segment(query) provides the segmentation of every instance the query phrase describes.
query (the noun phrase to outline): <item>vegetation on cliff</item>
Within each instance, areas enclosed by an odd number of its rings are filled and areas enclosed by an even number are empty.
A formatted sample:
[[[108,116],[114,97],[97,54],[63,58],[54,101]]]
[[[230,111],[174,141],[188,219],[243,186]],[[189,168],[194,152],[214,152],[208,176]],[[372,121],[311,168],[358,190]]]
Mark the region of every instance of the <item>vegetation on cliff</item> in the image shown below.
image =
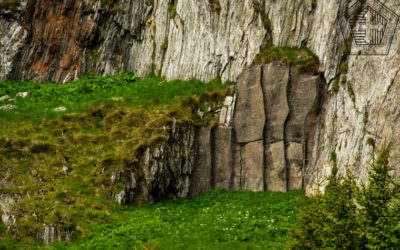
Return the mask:
[[[400,196],[399,183],[390,173],[393,169],[389,164],[390,151],[387,147],[378,152],[372,152],[373,161],[369,165],[369,170],[368,184],[357,185],[355,177],[351,174],[351,170],[348,166],[346,176],[339,178],[338,173],[338,168],[336,164],[336,154],[332,153],[332,173],[325,188],[325,194],[319,193],[311,199],[311,203],[303,208],[300,214],[297,228],[292,234],[294,240],[291,245],[291,249],[400,249]]]
[[[229,84],[222,84],[217,80],[206,83],[197,80],[185,81],[174,80],[169,82],[157,77],[151,77],[144,79],[137,78],[130,73],[107,77],[93,77],[88,75],[73,83],[61,86],[51,83],[43,84],[8,81],[0,83],[0,95],[6,94],[12,96],[21,91],[28,91],[32,94],[27,98],[17,97],[13,101],[7,100],[2,102],[15,104],[18,108],[11,110],[0,110],[0,192],[3,197],[10,197],[18,203],[7,213],[15,216],[17,222],[8,228],[9,232],[25,243],[33,242],[38,232],[43,230],[44,225],[55,227],[62,232],[62,238],[67,238],[70,232],[73,238],[87,232],[90,225],[108,222],[111,212],[117,204],[112,195],[122,191],[127,172],[133,171],[140,182],[142,174],[140,156],[145,148],[150,148],[164,143],[174,124],[178,128],[187,124],[211,126],[217,122],[213,112],[218,105],[231,90]],[[53,110],[60,106],[65,106],[68,112],[61,114]],[[143,197],[139,193],[135,198],[137,203],[143,203]],[[112,175],[117,172],[121,174],[119,180],[113,180]],[[195,113],[200,110],[205,113],[201,120]]]
[[[293,67],[300,73],[310,73],[314,74],[318,73],[319,67],[319,62],[318,58],[311,50],[304,46],[298,47],[299,48],[293,47],[284,46],[282,47],[267,47],[261,50],[259,54],[255,57],[254,62],[260,64],[264,64],[269,63],[275,61],[279,61]]]

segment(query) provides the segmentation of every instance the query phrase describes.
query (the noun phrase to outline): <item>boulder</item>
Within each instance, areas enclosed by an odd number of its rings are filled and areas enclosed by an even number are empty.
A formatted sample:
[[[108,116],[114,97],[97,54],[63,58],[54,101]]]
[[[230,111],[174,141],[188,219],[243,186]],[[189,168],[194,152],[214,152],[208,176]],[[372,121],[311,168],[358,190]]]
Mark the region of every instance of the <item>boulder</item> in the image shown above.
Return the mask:
[[[9,95],[5,95],[5,96],[0,97],[0,102],[8,100],[12,99],[11,98]]]
[[[17,107],[17,106],[12,104],[8,104],[6,105],[0,106],[0,109],[3,110],[7,110],[16,109]]]
[[[67,108],[63,106],[59,106],[61,107],[54,108],[54,110],[52,111],[57,112],[66,112],[67,110]]]
[[[24,98],[28,97],[31,93],[29,92],[18,92],[16,95],[16,97],[20,97]]]

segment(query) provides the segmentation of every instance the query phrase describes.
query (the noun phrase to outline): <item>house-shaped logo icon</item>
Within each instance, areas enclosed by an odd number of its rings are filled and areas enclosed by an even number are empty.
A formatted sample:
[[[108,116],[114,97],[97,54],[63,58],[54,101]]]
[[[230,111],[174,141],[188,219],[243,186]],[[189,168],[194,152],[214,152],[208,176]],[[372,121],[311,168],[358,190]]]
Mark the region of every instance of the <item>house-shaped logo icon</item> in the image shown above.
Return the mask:
[[[365,55],[387,55],[389,52],[397,26],[399,20],[399,16],[397,15],[383,4],[377,0],[370,0],[363,4],[359,1],[358,1],[347,9],[346,13],[340,18],[340,24],[343,35],[346,40],[350,36],[352,39],[350,54]],[[348,47],[351,44],[347,44]]]

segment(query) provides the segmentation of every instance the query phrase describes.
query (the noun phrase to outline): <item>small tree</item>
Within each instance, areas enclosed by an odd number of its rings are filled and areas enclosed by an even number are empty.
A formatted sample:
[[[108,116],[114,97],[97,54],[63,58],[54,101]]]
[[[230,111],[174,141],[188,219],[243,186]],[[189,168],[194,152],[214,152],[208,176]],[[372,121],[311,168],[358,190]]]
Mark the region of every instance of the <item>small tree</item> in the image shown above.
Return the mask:
[[[400,215],[399,190],[393,187],[398,184],[388,172],[393,169],[389,166],[390,149],[384,148],[379,153],[377,158],[373,152],[373,161],[369,170],[368,185],[362,184],[360,188],[356,184],[355,179],[346,165],[346,176],[341,178],[337,177],[338,168],[336,162],[336,154],[332,153],[333,166],[331,175],[328,179],[328,184],[325,188],[325,194],[317,193],[311,200],[310,204],[300,211],[297,229],[290,233],[293,239],[290,247],[294,249],[400,249]],[[322,185],[318,181],[317,186]]]
[[[400,211],[398,181],[395,181],[389,173],[393,169],[389,164],[390,150],[386,148],[379,152],[378,157],[370,164],[371,168],[368,172],[369,174],[368,181],[368,185],[362,184],[357,195],[357,203],[361,206],[359,220],[363,230],[360,235],[361,246],[372,249],[399,249],[400,245]]]

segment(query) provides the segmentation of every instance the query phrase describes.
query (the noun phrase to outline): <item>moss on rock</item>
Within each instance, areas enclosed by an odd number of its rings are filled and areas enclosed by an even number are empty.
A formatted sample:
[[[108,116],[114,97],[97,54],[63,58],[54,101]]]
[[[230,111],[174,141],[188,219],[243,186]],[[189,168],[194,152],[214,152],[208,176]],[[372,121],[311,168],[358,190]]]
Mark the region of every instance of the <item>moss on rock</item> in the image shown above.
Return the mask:
[[[317,56],[310,50],[306,47],[302,46],[297,48],[284,46],[285,47],[268,47],[261,50],[259,54],[255,57],[254,62],[260,64],[264,64],[269,63],[275,61],[279,61],[285,63],[289,66],[293,66],[299,73],[311,73],[313,74],[318,73],[319,65],[319,61]]]

